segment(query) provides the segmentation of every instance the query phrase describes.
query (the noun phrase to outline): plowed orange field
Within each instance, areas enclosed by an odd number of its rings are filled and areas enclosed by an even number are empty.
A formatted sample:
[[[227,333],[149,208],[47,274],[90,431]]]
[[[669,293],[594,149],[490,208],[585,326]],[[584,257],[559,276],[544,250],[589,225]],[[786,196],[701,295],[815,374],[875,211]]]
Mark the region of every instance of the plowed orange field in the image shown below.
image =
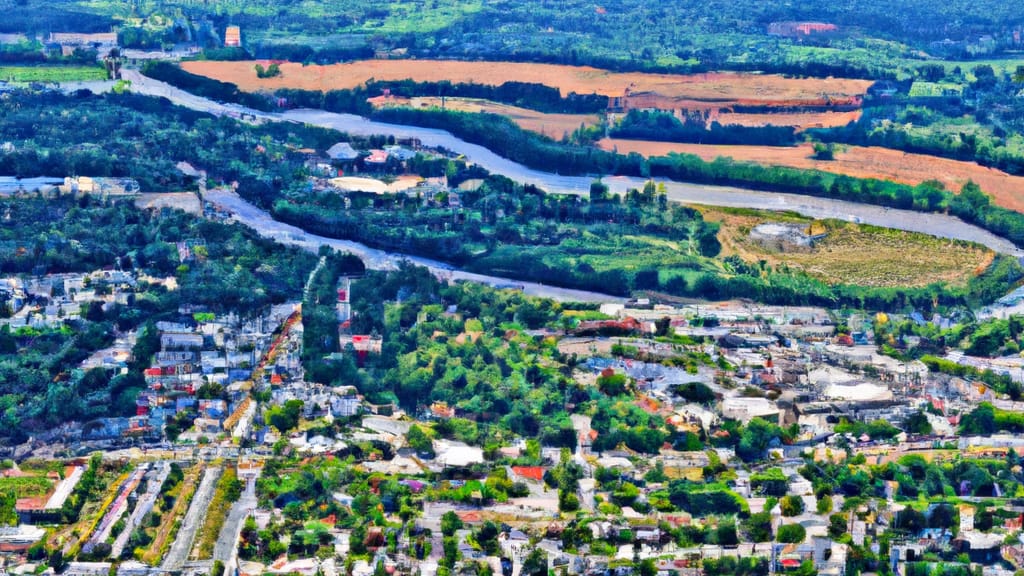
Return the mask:
[[[864,80],[840,79],[786,78],[782,76],[725,72],[688,75],[634,73],[619,73],[588,67],[527,63],[414,60],[368,60],[323,66],[284,62],[280,64],[281,76],[260,80],[255,73],[255,61],[199,61],[183,62],[182,67],[189,72],[236,84],[243,90],[252,91],[294,88],[313,90],[349,89],[364,84],[368,79],[387,80],[413,79],[417,81],[467,83],[498,85],[506,81],[539,83],[558,88],[563,93],[598,94],[622,97],[628,89],[634,95],[650,94],[660,101],[673,101],[683,103],[687,101],[712,102],[719,107],[733,103],[790,106],[843,102],[856,103],[872,82]]]
[[[914,185],[930,179],[942,181],[950,190],[958,190],[966,180],[973,180],[1000,205],[1024,213],[1024,177],[1013,176],[995,169],[984,167],[972,162],[966,162],[875,147],[844,147],[837,150],[833,161],[819,161],[811,158],[812,152],[809,144],[793,147],[743,146],[724,146],[638,141],[619,139],[604,139],[599,144],[602,148],[623,153],[636,152],[646,156],[663,156],[672,152],[696,155],[706,160],[722,157],[730,157],[737,161],[746,161],[760,164],[819,170],[856,177],[885,179]]]

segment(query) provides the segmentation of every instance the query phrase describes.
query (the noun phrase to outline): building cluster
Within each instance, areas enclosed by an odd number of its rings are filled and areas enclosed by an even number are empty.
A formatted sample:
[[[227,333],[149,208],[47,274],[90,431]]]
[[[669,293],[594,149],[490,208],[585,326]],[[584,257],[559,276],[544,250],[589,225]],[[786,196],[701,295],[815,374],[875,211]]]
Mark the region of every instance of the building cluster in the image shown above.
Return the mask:
[[[169,423],[185,419],[181,439],[199,442],[220,436],[242,437],[248,435],[255,411],[250,392],[254,386],[280,382],[298,369],[298,361],[288,344],[287,331],[296,321],[286,310],[274,310],[269,317],[246,321],[231,317],[215,318],[197,315],[201,319],[193,323],[158,322],[160,349],[154,356],[152,365],[144,371],[147,388],[137,399],[137,415],[128,419],[124,434],[139,433],[160,438]],[[283,318],[285,334],[273,333]]]
[[[56,274],[30,278],[14,277],[0,278],[0,325],[6,325],[12,330],[23,328],[41,329],[58,327],[66,321],[81,318],[88,313],[88,307],[94,305],[104,308],[113,305],[128,305],[136,294],[137,280],[132,272],[117,270],[98,270],[87,274]],[[9,251],[15,256],[33,250],[60,249],[59,239],[40,244],[14,241],[0,244],[0,252]]]

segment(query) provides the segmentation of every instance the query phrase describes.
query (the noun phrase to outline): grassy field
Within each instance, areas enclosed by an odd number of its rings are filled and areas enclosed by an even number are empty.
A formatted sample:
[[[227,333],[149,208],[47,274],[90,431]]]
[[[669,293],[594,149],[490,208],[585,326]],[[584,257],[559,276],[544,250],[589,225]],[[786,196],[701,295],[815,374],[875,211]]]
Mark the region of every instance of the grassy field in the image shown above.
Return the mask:
[[[952,72],[956,68],[960,68],[968,81],[973,81],[976,79],[972,71],[976,66],[987,65],[992,67],[996,74],[1005,73],[1014,73],[1018,67],[1024,66],[1024,59],[1018,58],[1007,58],[1005,59],[994,59],[970,61],[940,61],[935,63],[943,65],[948,72]]]
[[[696,206],[707,220],[722,222],[718,237],[723,247],[722,256],[736,255],[749,262],[765,261],[773,266],[784,264],[794,269],[800,269],[812,276],[832,284],[842,283],[881,287],[898,286],[923,286],[937,281],[962,286],[970,277],[986,269],[994,257],[993,252],[973,244],[936,238],[931,236],[838,221],[815,221],[798,215],[703,206]],[[750,232],[757,225],[770,222],[797,224],[813,228],[815,233],[826,232],[826,237],[807,250],[778,250],[751,239]]]
[[[96,67],[66,66],[39,67],[27,66],[0,66],[0,81],[25,83],[34,82],[68,82],[106,80],[107,74],[105,69]]]
[[[502,270],[499,263],[510,259],[513,251],[527,251],[529,259],[553,268],[575,269],[588,268],[600,272],[620,270],[628,274],[653,267],[659,268],[662,283],[680,275],[689,283],[706,272],[730,274],[722,259],[733,254],[754,265],[762,260],[776,269],[786,266],[829,284],[851,284],[872,287],[915,287],[940,282],[958,286],[987,268],[995,254],[975,244],[939,239],[931,236],[839,221],[817,221],[795,214],[699,206],[692,206],[703,213],[705,220],[722,223],[717,237],[724,248],[714,260],[700,256],[697,248],[684,241],[671,241],[646,235],[622,234],[605,239],[586,232],[576,238],[564,239],[558,246],[500,247],[477,264],[498,265],[493,273],[512,272]],[[765,223],[785,223],[814,228],[813,234],[826,233],[826,237],[811,248],[783,249],[751,239],[750,232],[756,226]]]
[[[17,498],[31,498],[40,497],[46,495],[53,486],[54,482],[43,476],[25,476],[19,477],[0,478],[0,492],[6,492],[13,491]]]
[[[603,237],[584,230],[578,237],[564,239],[556,245],[530,246],[502,245],[473,262],[476,271],[499,275],[512,276],[519,271],[515,268],[504,268],[505,263],[519,259],[524,259],[554,269],[574,270],[587,269],[599,272],[611,272],[620,271],[628,275],[647,269],[658,269],[660,281],[665,282],[674,277],[682,275],[689,283],[702,273],[721,273],[723,269],[718,261],[700,255],[699,248],[686,241],[670,241],[652,236],[630,234],[624,231],[620,234]]]
[[[961,95],[963,91],[963,86],[958,84],[945,82],[935,83],[936,82],[915,81],[912,85],[908,95],[911,97],[939,97],[950,94]]]
[[[967,180],[973,180],[987,193],[993,196],[997,204],[1024,213],[1024,178],[973,163],[876,147],[839,147],[832,162],[812,159],[812,151],[809,144],[793,147],[747,146],[728,146],[655,142],[618,139],[605,139],[598,143],[602,148],[622,153],[637,152],[645,156],[664,156],[670,153],[694,154],[706,160],[725,157],[740,161],[805,169],[814,169],[856,177],[884,179],[914,185],[927,180],[939,180],[949,189],[958,191]]]
[[[787,78],[780,75],[733,73],[712,73],[688,75],[636,73],[617,73],[590,67],[526,63],[407,60],[367,60],[326,66],[281,63],[281,76],[265,79],[256,78],[254,61],[223,62],[195,61],[181,63],[182,67],[189,72],[236,84],[243,90],[252,91],[298,88],[310,90],[351,89],[371,79],[384,80],[412,79],[423,82],[444,81],[498,85],[506,81],[539,83],[558,88],[564,95],[570,92],[622,96],[628,91],[636,97],[660,103],[662,108],[697,108],[710,105],[718,108],[733,104],[757,104],[787,106],[821,103],[826,98],[834,102],[846,100],[856,101],[872,83],[866,80],[840,79]]]
[[[436,2],[426,3],[410,0],[405,1],[395,1],[384,3],[390,13],[381,21],[368,20],[359,29],[364,32],[397,34],[402,33],[431,33],[446,28],[463,16],[478,13],[483,7],[483,0],[472,0],[456,2]]]
[[[456,98],[446,98],[444,108],[451,110],[476,113],[481,112],[497,114],[507,117],[524,129],[539,133],[557,140],[583,126],[593,126],[599,124],[601,120],[599,115],[556,114],[542,113],[527,109],[480,99]],[[418,97],[410,98],[388,97],[373,98],[374,105],[379,107],[398,106],[421,109],[432,108],[441,108],[441,99],[437,97]]]

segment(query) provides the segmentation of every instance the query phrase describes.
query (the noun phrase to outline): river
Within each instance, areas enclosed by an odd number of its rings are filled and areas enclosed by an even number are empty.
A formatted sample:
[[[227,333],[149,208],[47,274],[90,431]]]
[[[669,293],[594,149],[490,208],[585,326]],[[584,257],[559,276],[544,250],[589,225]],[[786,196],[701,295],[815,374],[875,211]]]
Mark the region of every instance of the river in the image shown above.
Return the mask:
[[[494,276],[473,273],[455,268],[443,262],[425,258],[394,253],[372,248],[356,242],[325,237],[310,233],[291,225],[274,220],[267,212],[248,202],[231,191],[219,188],[206,191],[204,198],[232,215],[233,219],[254,229],[262,236],[273,239],[283,244],[295,246],[314,252],[318,251],[321,246],[328,246],[334,249],[351,253],[361,259],[369,269],[393,270],[404,262],[426,267],[434,274],[443,280],[464,280],[501,287],[506,286],[520,288],[525,294],[562,301],[595,302],[623,302],[623,298],[595,292],[576,290]]]
[[[261,112],[232,104],[221,104],[192,94],[132,71],[126,71],[125,76],[132,81],[132,90],[141,93],[165,97],[177,104],[210,113],[236,116],[245,115],[268,120],[300,122],[335,129],[355,135],[391,135],[397,138],[416,138],[426,146],[443,148],[463,154],[466,158],[493,173],[504,175],[518,182],[534,185],[551,193],[587,194],[593,178],[582,176],[568,176],[534,170],[503,157],[481,146],[466,142],[443,130],[376,122],[359,116],[314,110],[294,110],[279,114]],[[795,194],[764,192],[731,187],[692,184],[658,179],[666,188],[670,200],[687,203],[781,211],[791,211],[815,218],[832,218],[933,235],[938,237],[976,242],[995,251],[1021,258],[1024,252],[1006,239],[949,215],[918,212]],[[634,177],[613,176],[603,179],[612,192],[622,193],[631,188],[642,188],[646,180]]]

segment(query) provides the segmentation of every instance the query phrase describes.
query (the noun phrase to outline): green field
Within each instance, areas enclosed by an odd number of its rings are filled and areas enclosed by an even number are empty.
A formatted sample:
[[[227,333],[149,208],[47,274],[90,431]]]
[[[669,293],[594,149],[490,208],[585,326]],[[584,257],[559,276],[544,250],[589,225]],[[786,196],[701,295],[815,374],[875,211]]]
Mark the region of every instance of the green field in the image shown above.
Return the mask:
[[[947,72],[952,72],[955,68],[960,68],[965,75],[967,80],[970,81],[976,80],[971,70],[977,66],[986,65],[991,66],[997,74],[1006,73],[1014,73],[1020,67],[1024,66],[1024,59],[1018,58],[998,58],[994,59],[988,59],[965,61],[958,61],[952,60],[948,61],[936,62],[941,64],[946,68]]]
[[[52,481],[44,477],[27,476],[29,477],[20,477],[0,478],[0,492],[4,492],[13,491],[18,498],[27,498],[45,496],[53,485]]]
[[[0,66],[0,81],[25,83],[34,82],[69,82],[107,80],[107,73],[105,68],[77,66],[50,66],[46,67],[20,66]]]
[[[374,33],[429,33],[438,31],[446,28],[463,17],[480,12],[484,4],[478,0],[451,3],[441,2],[427,4],[407,0],[392,2],[387,4],[389,15],[381,21],[376,22],[368,21],[360,27],[362,31]]]
[[[919,81],[915,81],[912,85],[909,94],[910,97],[938,97],[950,95],[955,95],[959,96],[963,91],[963,86],[958,84],[945,82],[941,83]]]

